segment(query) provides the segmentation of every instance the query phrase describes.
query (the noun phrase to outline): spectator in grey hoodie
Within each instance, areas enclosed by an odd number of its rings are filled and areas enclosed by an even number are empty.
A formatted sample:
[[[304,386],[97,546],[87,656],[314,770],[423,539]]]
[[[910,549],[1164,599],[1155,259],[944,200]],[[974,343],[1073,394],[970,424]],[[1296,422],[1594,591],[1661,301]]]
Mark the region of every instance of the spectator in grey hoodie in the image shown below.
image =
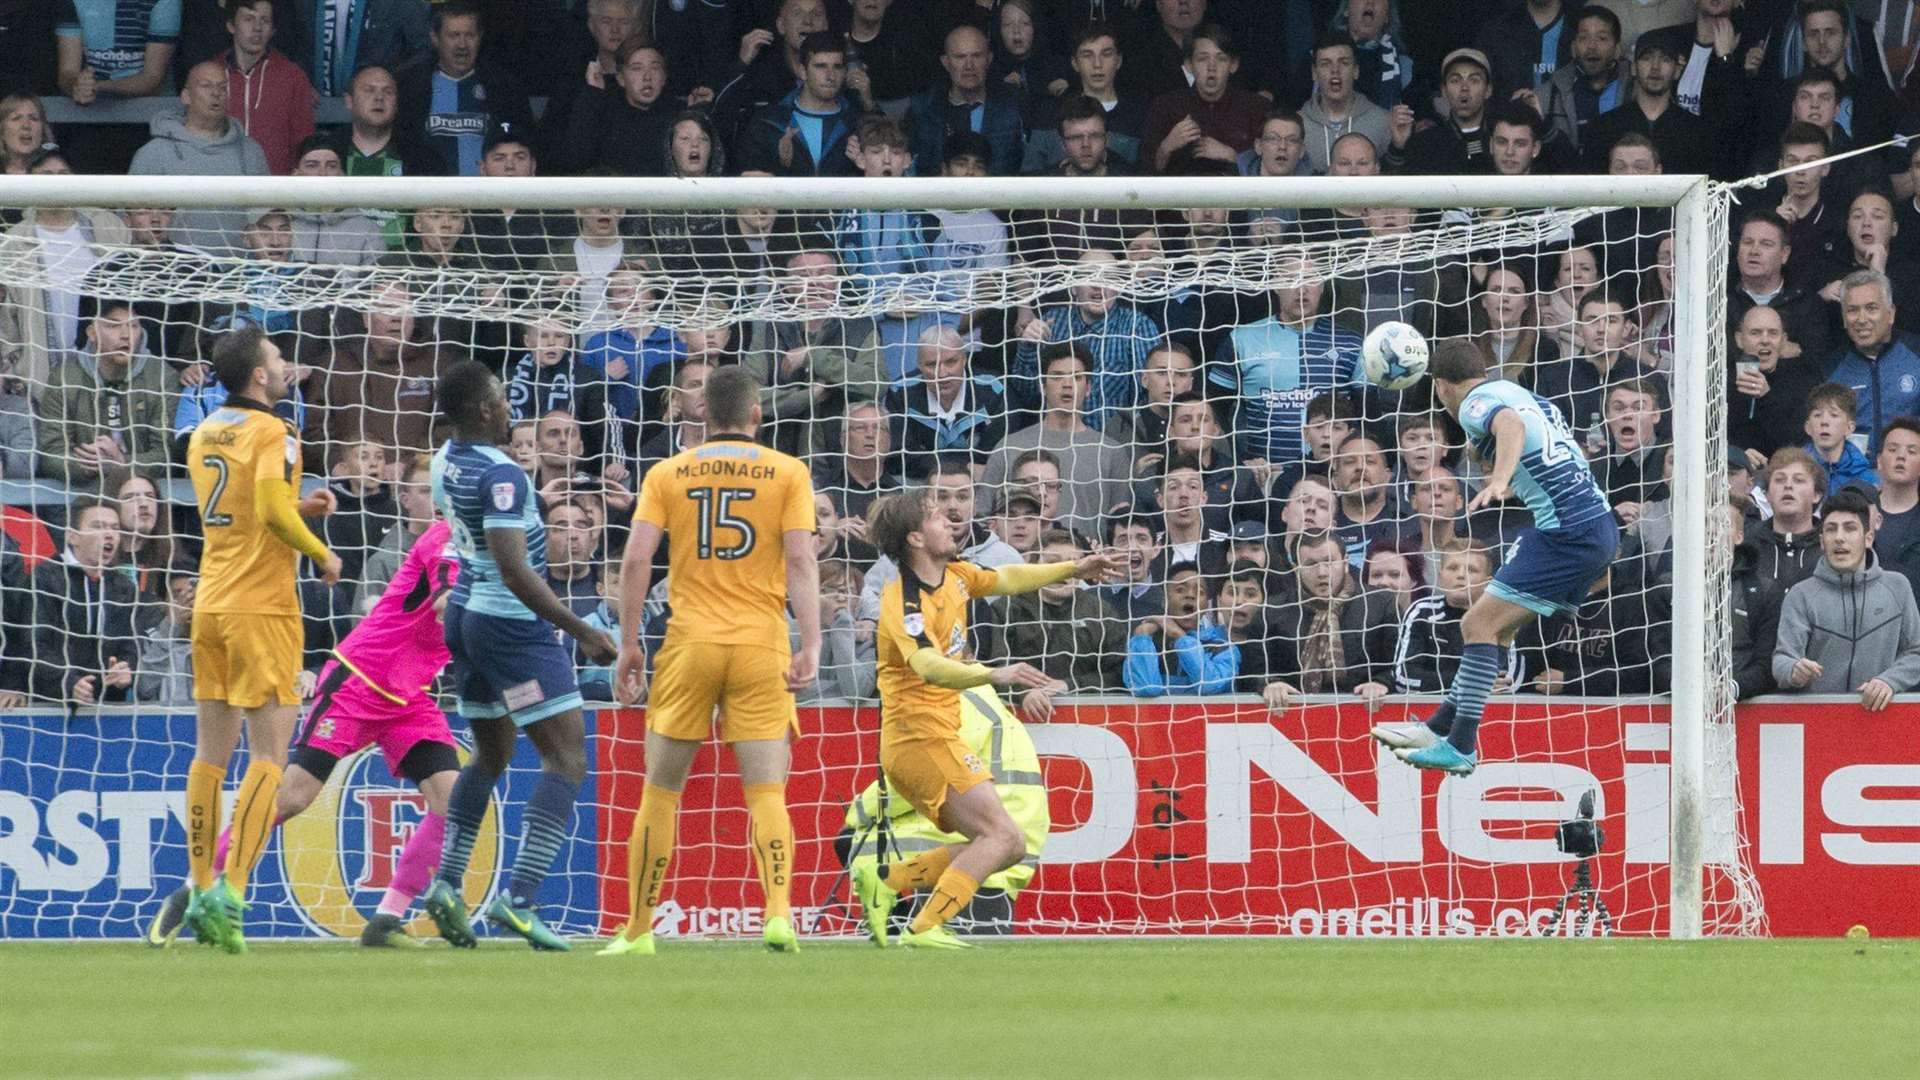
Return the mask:
[[[153,138],[134,155],[128,171],[133,175],[189,176],[196,175],[229,175],[262,176],[271,173],[263,150],[228,116],[228,74],[220,61],[206,61],[191,68],[179,96],[185,113],[156,116],[149,124]],[[221,210],[180,210],[173,220],[173,236],[180,244],[219,255],[243,252],[242,233],[248,221],[245,209]]]
[[[387,252],[383,227],[364,212],[354,209],[293,211],[290,215],[293,241],[289,257],[293,262],[351,266],[369,266]],[[305,139],[297,148],[293,175],[337,178],[345,175],[337,143],[325,136],[316,134]]]
[[[1324,175],[1330,171],[1334,141],[1353,131],[1367,136],[1378,153],[1384,154],[1393,140],[1392,115],[1358,92],[1359,71],[1356,45],[1348,34],[1334,33],[1319,41],[1312,52],[1315,90],[1300,111],[1305,124],[1306,154],[1315,174]]]
[[[1882,569],[1873,553],[1872,506],[1864,495],[1848,489],[1825,500],[1821,524],[1822,557],[1811,577],[1789,589],[1781,614],[1771,669],[1781,687],[1830,694],[1858,693],[1863,707],[1872,712],[1884,709],[1896,694],[1920,685],[1920,613],[1905,575]]]
[[[135,682],[135,695],[138,702],[169,706],[191,706],[193,702],[193,682],[191,648],[191,627],[197,579],[191,569],[177,568],[169,573],[167,580],[168,599],[165,616],[139,636],[139,660]]]

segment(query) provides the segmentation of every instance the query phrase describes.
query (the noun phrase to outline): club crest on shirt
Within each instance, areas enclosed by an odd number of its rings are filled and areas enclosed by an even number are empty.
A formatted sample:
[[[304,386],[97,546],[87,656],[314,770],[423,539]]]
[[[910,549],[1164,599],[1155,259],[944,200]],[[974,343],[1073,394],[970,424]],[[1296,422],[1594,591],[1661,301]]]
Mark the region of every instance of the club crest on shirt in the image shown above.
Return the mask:
[[[506,511],[512,508],[514,500],[514,485],[510,482],[501,482],[492,486],[492,500],[497,510]]]
[[[1485,400],[1475,400],[1468,405],[1466,411],[1469,417],[1477,421],[1483,419],[1487,414],[1489,406]]]
[[[972,773],[982,773],[986,771],[983,763],[977,754],[969,753],[964,756],[963,762],[966,768]]]

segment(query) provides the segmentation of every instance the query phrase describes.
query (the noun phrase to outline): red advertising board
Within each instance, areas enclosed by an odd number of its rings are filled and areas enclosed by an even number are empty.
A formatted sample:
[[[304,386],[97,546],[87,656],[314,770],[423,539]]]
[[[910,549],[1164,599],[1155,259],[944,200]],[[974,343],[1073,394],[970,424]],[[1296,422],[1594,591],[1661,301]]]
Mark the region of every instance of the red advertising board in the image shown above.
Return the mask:
[[[1028,725],[1048,776],[1053,824],[1039,875],[1015,908],[1023,933],[1246,933],[1357,936],[1527,935],[1573,931],[1573,920],[1551,921],[1554,908],[1574,883],[1575,861],[1557,851],[1553,832],[1592,791],[1606,842],[1589,867],[1616,932],[1647,935],[1666,931],[1668,762],[1665,706],[1522,699],[1493,706],[1482,729],[1482,768],[1469,779],[1420,774],[1382,754],[1365,735],[1372,722],[1401,719],[1396,707],[1371,715],[1359,704],[1301,706],[1277,717],[1252,702],[1128,702],[1063,705],[1050,723]],[[1739,812],[1770,931],[1778,935],[1831,934],[1861,922],[1881,934],[1920,934],[1911,892],[1920,871],[1920,725],[1911,711],[1866,714],[1854,706],[1803,702],[1744,704],[1737,721],[1741,800],[1710,801],[1709,860],[1732,860]],[[794,897],[803,932],[852,930],[844,911],[825,904],[841,869],[832,847],[848,800],[873,777],[878,714],[871,709],[805,709],[789,794],[798,836]],[[674,870],[655,928],[664,933],[723,935],[757,930],[758,906],[738,786],[709,747],[685,790]],[[602,718],[599,767],[605,780],[602,866],[607,930],[625,913],[625,839],[639,791],[643,722],[639,712]],[[1709,926],[1732,893],[1730,877],[1709,871]]]

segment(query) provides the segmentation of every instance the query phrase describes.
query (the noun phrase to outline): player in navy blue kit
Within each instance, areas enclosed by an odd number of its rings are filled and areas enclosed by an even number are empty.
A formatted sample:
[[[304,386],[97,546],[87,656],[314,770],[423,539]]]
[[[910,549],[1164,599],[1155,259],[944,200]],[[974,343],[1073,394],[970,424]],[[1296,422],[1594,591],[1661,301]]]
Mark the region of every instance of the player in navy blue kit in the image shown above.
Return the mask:
[[[483,364],[466,360],[451,367],[438,386],[438,406],[455,434],[432,458],[432,500],[451,528],[449,545],[459,559],[460,575],[443,618],[460,714],[474,733],[474,754],[456,782],[449,800],[444,847],[437,877],[423,900],[442,937],[457,946],[472,947],[476,940],[459,890],[494,786],[511,758],[517,730],[524,727],[541,755],[542,775],[528,801],[510,886],[485,909],[488,920],[527,939],[536,949],[567,950],[568,944],[545,926],[534,909],[533,899],[565,840],[586,763],[582,702],[571,657],[556,635],[556,626],[575,639],[593,664],[610,665],[617,652],[611,637],[587,624],[555,596],[545,581],[547,536],[525,472],[500,447],[509,437],[509,408],[501,383]]]
[[[1486,480],[1467,508],[1469,512],[1516,494],[1533,513],[1534,527],[1522,532],[1488,588],[1462,618],[1463,656],[1447,698],[1425,724],[1374,727],[1372,735],[1412,765],[1465,776],[1476,768],[1477,731],[1486,700],[1499,673],[1502,653],[1521,627],[1538,617],[1576,610],[1595,581],[1607,572],[1618,545],[1618,531],[1610,508],[1578,444],[1555,406],[1510,381],[1489,379],[1479,354],[1461,339],[1439,341],[1429,366],[1436,397],[1459,422],[1486,470]]]

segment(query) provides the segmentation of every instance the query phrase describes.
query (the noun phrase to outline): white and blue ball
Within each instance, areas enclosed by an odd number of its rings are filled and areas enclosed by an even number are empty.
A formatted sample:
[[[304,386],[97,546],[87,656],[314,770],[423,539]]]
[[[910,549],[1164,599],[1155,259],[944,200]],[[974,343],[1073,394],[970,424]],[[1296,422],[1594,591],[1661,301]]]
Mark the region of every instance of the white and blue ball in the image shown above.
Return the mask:
[[[1403,322],[1389,321],[1376,326],[1365,338],[1362,349],[1363,374],[1370,384],[1389,390],[1403,390],[1413,385],[1427,372],[1429,358],[1428,341],[1413,327]]]

